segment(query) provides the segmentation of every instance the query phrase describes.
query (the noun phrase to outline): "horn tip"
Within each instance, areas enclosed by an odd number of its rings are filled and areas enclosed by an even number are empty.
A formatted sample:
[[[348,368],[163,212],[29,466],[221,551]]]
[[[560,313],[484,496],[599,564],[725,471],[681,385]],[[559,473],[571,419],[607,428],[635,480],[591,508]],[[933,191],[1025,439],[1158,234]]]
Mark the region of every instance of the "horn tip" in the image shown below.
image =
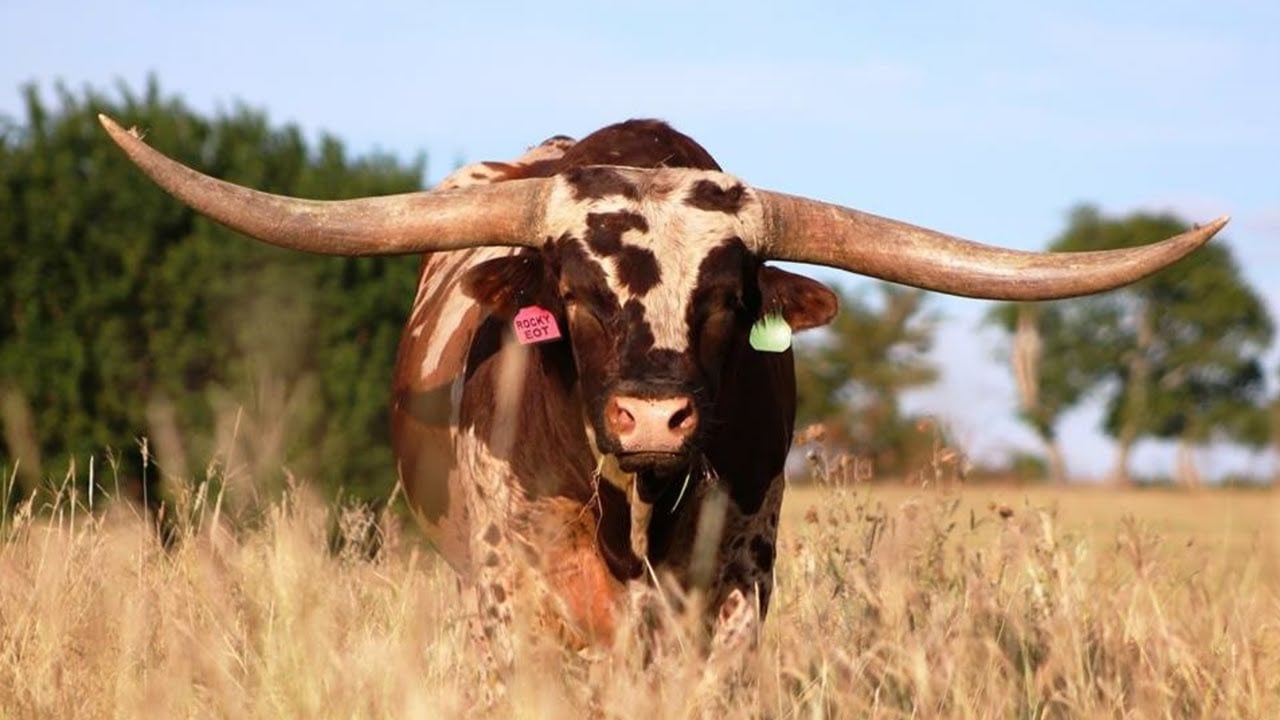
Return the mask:
[[[1231,215],[1223,215],[1203,225],[1200,225],[1195,228],[1205,241],[1211,238],[1220,231],[1231,221]]]
[[[143,139],[136,126],[126,130],[119,125],[114,119],[104,113],[98,113],[97,117],[100,123],[107,132],[114,138],[118,139],[126,135],[136,139]]]

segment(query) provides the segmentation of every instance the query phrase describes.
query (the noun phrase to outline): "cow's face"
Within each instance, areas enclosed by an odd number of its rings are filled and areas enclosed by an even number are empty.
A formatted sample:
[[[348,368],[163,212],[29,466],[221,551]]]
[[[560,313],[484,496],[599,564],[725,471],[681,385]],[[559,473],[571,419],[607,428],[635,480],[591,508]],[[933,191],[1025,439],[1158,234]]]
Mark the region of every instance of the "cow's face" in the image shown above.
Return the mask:
[[[755,253],[764,230],[761,209],[752,190],[731,176],[712,171],[634,171],[623,168],[587,167],[558,176],[549,201],[542,252],[491,260],[472,269],[464,283],[465,291],[501,317],[511,317],[523,306],[538,305],[554,312],[567,329],[576,362],[588,428],[600,455],[615,455],[623,471],[649,471],[668,476],[684,470],[714,427],[713,409],[718,390],[742,352],[752,325],[765,314],[781,314],[795,331],[826,324],[836,312],[836,296],[816,281],[763,265]]]

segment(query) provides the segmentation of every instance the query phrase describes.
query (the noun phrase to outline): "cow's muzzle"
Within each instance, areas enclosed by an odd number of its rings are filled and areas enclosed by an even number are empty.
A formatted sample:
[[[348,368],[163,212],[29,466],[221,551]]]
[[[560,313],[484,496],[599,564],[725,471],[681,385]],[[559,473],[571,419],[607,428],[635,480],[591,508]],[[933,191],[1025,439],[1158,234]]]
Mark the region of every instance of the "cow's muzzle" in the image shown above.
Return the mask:
[[[604,413],[606,430],[617,448],[620,465],[627,470],[627,464],[652,466],[681,463],[687,454],[689,442],[698,429],[699,416],[696,404],[690,395],[682,394],[664,397],[642,397],[612,393],[607,400]]]

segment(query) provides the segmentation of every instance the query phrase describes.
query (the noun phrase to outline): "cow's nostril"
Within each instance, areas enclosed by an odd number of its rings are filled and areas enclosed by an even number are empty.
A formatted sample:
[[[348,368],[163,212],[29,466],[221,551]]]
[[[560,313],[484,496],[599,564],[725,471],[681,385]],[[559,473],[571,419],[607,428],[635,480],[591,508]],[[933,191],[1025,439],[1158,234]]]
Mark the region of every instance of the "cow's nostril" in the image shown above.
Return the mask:
[[[615,400],[611,400],[608,410],[608,417],[610,429],[617,434],[624,434],[634,430],[636,423],[633,413],[628,410]]]
[[[696,423],[696,413],[692,404],[687,401],[684,406],[672,415],[668,423],[668,427],[674,430],[682,430],[687,431],[692,430]]]

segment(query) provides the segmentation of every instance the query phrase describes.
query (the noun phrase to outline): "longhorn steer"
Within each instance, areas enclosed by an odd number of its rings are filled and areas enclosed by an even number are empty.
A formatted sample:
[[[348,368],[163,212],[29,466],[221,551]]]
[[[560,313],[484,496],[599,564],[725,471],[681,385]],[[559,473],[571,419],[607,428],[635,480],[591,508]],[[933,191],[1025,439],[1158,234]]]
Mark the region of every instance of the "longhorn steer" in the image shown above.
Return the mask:
[[[154,181],[198,211],[260,241],[311,252],[354,255],[424,253],[416,300],[400,344],[393,383],[392,432],[400,478],[428,536],[477,594],[484,631],[499,655],[510,658],[505,632],[516,593],[543,587],[537,614],[581,643],[611,637],[625,586],[655,576],[705,591],[710,612],[728,626],[753,621],[768,608],[785,459],[791,440],[796,398],[791,353],[756,350],[749,341],[750,328],[766,315],[781,316],[795,331],[822,325],[836,313],[835,295],[817,282],[764,264],[770,259],[815,263],[951,294],[1003,300],[1045,300],[1102,291],[1134,281],[1181,258],[1215,235],[1227,218],[1151,246],[1114,251],[1066,254],[1031,253],[993,248],[838,206],[753,188],[725,173],[699,144],[658,121],[630,121],[602,129],[578,142],[556,136],[512,163],[484,163],[459,170],[432,192],[335,202],[308,201],[269,195],[209,178],[163,157],[104,116],[109,134]],[[545,329],[556,325],[561,340],[527,346],[513,340],[511,320],[523,310]],[[701,517],[709,553],[693,553]]]

